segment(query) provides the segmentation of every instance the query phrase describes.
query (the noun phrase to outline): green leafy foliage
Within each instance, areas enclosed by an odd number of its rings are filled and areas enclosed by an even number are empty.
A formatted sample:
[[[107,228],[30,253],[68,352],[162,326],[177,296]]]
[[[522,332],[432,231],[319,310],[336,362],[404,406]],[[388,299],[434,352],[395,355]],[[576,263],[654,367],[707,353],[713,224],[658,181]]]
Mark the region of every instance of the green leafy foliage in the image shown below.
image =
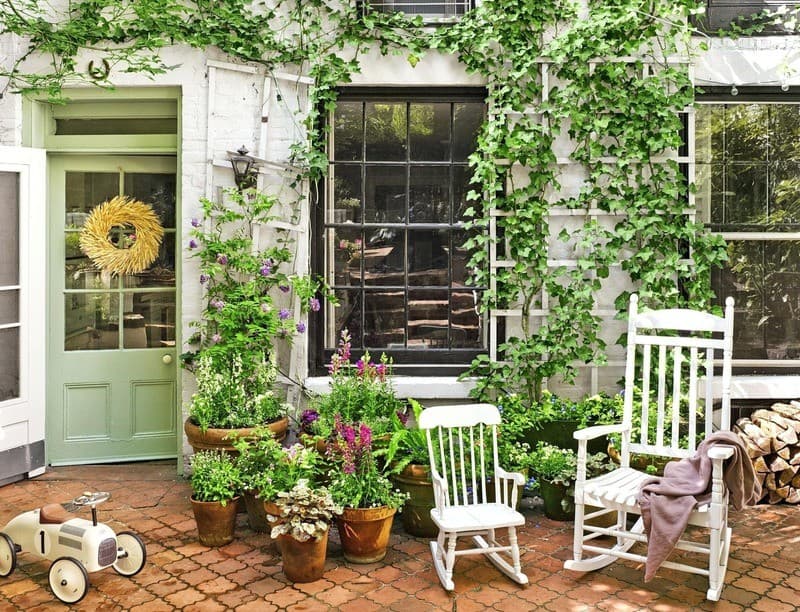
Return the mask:
[[[192,474],[190,480],[194,499],[207,502],[214,501],[220,502],[224,506],[240,492],[242,485],[240,472],[236,464],[229,454],[219,451],[202,450],[192,455],[191,460]]]
[[[281,511],[280,517],[268,516],[268,520],[279,523],[271,529],[271,537],[276,538],[281,535],[288,535],[301,542],[307,541],[312,538],[318,540],[325,535],[331,522],[336,515],[341,514],[342,509],[333,500],[330,493],[324,487],[315,488],[306,480],[301,479],[290,490],[278,492],[275,502]]]

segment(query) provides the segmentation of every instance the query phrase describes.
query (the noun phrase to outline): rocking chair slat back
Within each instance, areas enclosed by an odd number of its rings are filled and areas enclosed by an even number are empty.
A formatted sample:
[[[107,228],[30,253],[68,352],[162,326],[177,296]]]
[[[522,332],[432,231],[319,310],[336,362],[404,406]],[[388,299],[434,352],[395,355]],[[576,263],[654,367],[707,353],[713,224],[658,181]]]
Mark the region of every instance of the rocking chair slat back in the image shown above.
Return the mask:
[[[732,334],[723,334],[732,323],[732,299],[727,302],[725,318],[706,313],[681,309],[662,310],[655,313],[637,313],[638,302],[635,296],[631,300],[628,330],[628,352],[623,421],[631,424],[634,411],[640,416],[641,427],[635,436],[623,436],[621,454],[623,466],[628,466],[631,452],[648,455],[659,455],[679,458],[691,456],[696,449],[699,425],[706,438],[713,430],[714,398],[711,392],[715,371],[715,360],[732,354]],[[730,394],[722,393],[719,427],[729,429]],[[721,374],[725,382],[731,380],[730,359],[724,359]],[[706,390],[702,404],[698,402],[698,380],[705,378]]]

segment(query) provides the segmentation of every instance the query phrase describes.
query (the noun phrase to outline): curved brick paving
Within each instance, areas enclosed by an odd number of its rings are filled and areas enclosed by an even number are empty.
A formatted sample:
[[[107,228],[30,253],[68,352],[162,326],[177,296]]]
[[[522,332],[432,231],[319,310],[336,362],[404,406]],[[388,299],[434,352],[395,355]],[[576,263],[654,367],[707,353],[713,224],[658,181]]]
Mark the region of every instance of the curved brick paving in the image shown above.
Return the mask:
[[[343,561],[335,531],[331,533],[325,579],[305,585],[291,585],[283,577],[278,553],[268,536],[249,530],[244,514],[238,517],[237,538],[231,545],[213,550],[199,544],[188,499],[188,483],[175,475],[172,461],[127,465],[56,468],[39,478],[0,488],[0,526],[18,513],[44,503],[66,501],[86,490],[109,490],[113,497],[100,507],[100,518],[118,531],[129,528],[144,537],[148,550],[147,568],[131,580],[117,575],[111,568],[90,575],[91,589],[75,609],[97,611],[131,610],[137,612],[239,610],[243,611],[302,610],[402,611],[443,610],[468,611],[490,609],[519,612],[526,610],[684,610],[688,609],[789,611],[800,603],[800,508],[789,506],[763,506],[734,515],[734,542],[727,583],[721,603],[711,604],[704,600],[705,582],[701,577],[664,570],[648,585],[643,584],[641,567],[622,561],[593,574],[582,575],[564,571],[561,566],[570,553],[572,524],[547,520],[536,506],[523,509],[528,521],[520,537],[524,567],[532,584],[522,588],[503,577],[481,557],[461,558],[456,565],[456,592],[450,595],[441,589],[431,566],[427,542],[406,535],[396,526],[385,562],[358,566]],[[0,581],[0,611],[15,610],[35,611],[68,609],[54,599],[47,586],[48,563],[21,554],[16,572]]]

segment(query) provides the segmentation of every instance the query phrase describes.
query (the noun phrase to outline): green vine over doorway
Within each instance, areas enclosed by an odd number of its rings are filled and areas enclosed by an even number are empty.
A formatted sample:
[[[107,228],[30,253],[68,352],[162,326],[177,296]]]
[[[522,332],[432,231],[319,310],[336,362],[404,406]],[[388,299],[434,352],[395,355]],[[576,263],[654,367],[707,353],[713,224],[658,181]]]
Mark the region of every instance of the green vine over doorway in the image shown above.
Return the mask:
[[[494,363],[486,355],[473,362],[472,373],[480,376],[479,396],[518,391],[532,401],[539,397],[546,379],[574,381],[579,363],[603,363],[608,338],[603,336],[601,306],[607,302],[624,312],[627,296],[618,286],[634,286],[648,305],[708,308],[712,298],[710,271],[725,260],[724,243],[693,221],[687,211],[689,185],[676,158],[685,137],[681,116],[695,96],[687,71],[691,59],[689,15],[700,10],[698,0],[591,0],[587,3],[564,0],[486,0],[451,27],[429,28],[401,14],[372,11],[364,1],[286,0],[254,3],[246,0],[72,0],[60,14],[37,0],[0,1],[0,32],[17,34],[27,47],[14,64],[0,69],[9,90],[64,101],[64,87],[83,81],[111,87],[117,72],[128,71],[157,75],[170,69],[159,53],[168,45],[183,44],[202,49],[214,47],[233,58],[273,69],[292,69],[312,76],[312,114],[305,119],[309,138],[294,149],[295,162],[304,169],[301,178],[320,179],[327,170],[324,115],[335,108],[338,88],[351,81],[365,50],[404,54],[413,65],[427,49],[456,54],[468,70],[482,75],[488,84],[488,112],[472,162],[471,266],[477,282],[488,287],[483,307],[515,311],[519,326],[511,326]],[[490,249],[512,264],[491,269]],[[558,232],[553,219],[569,219]],[[494,218],[498,234],[487,232]],[[568,255],[553,258],[554,249]]]

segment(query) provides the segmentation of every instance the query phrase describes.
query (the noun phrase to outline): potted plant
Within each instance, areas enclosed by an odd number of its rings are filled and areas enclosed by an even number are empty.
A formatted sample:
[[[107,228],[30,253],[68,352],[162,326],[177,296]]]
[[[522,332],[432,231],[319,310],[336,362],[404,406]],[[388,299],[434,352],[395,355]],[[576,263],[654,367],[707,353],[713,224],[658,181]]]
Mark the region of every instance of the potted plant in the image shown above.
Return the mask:
[[[404,411],[405,405],[395,394],[390,381],[391,362],[384,353],[378,363],[372,361],[369,353],[365,352],[362,358],[353,363],[351,359],[351,341],[348,330],[344,329],[341,333],[339,345],[328,366],[331,383],[330,393],[312,398],[311,409],[302,413],[301,426],[304,432],[324,441],[335,436],[335,419],[339,418],[346,423],[368,423],[376,441],[387,439],[393,427],[392,420],[398,412]]]
[[[222,546],[233,541],[238,497],[241,486],[240,472],[231,456],[221,451],[200,450],[191,457],[192,472],[190,481],[192,489],[191,503],[197,525],[200,542],[208,546]]]
[[[271,537],[279,539],[282,555],[284,572],[288,579],[294,582],[311,582],[321,578],[324,572],[330,521],[342,510],[334,502],[329,492],[325,488],[314,489],[307,479],[300,479],[290,490],[278,492],[275,502],[280,511],[279,516],[269,516],[270,521],[276,523],[271,532]]]
[[[268,531],[268,516],[280,514],[275,502],[279,493],[290,490],[302,479],[314,483],[318,481],[321,457],[315,449],[296,444],[287,448],[269,435],[257,435],[250,438],[241,438],[235,441],[234,446],[239,453],[237,464],[241,471],[243,487],[243,495],[247,509],[250,526],[256,531]]]
[[[312,278],[286,274],[284,269],[293,259],[285,240],[263,249],[253,238],[253,227],[270,223],[277,198],[249,189],[243,192],[227,190],[228,203],[201,200],[203,215],[201,219],[192,219],[188,248],[200,262],[198,282],[202,285],[205,303],[201,319],[192,324],[198,331],[188,340],[194,349],[182,355],[182,365],[197,375],[197,392],[192,398],[185,430],[193,448],[205,448],[213,442],[197,438],[228,437],[230,428],[252,428],[272,422],[277,437],[282,438],[287,428],[286,405],[275,389],[277,370],[277,347],[279,342],[290,342],[294,336],[305,331],[306,324],[303,318],[309,310],[319,310],[320,303],[316,296],[321,284]],[[299,298],[300,312],[293,312],[287,308],[292,291]]]
[[[393,430],[386,453],[385,459],[391,471],[391,480],[400,492],[407,494],[408,498],[401,510],[401,517],[404,529],[408,533],[415,536],[429,538],[436,537],[439,530],[430,516],[430,510],[435,507],[435,502],[432,481],[430,477],[430,468],[426,434],[417,426],[423,406],[411,398],[409,402],[411,412],[397,412],[392,419]]]
[[[372,446],[372,431],[366,424],[348,425],[337,417],[335,421],[335,436],[327,451],[333,465],[329,473],[331,492],[336,503],[343,507],[342,513],[336,520],[345,559],[355,563],[371,563],[383,559],[386,554],[394,515],[406,500],[406,494],[394,489],[388,476],[376,461]]]
[[[543,501],[544,513],[550,519],[563,521],[572,519],[574,514],[574,486],[577,475],[577,456],[574,450],[566,449],[540,441],[529,456],[528,466],[535,485]],[[605,453],[601,452],[587,455],[587,478],[592,478],[613,469],[613,465]]]

